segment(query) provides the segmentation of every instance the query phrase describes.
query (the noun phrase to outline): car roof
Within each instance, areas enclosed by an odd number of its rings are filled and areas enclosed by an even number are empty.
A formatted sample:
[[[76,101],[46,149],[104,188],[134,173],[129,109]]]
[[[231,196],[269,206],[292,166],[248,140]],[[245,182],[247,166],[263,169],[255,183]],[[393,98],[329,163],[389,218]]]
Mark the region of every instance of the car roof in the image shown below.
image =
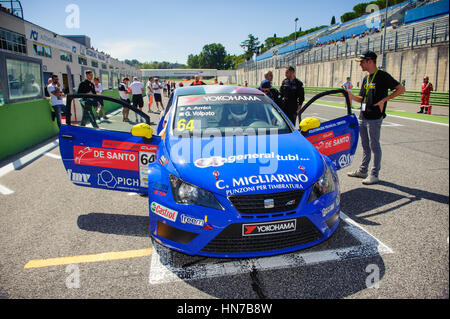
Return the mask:
[[[242,94],[261,95],[265,94],[259,90],[255,88],[247,87],[236,86],[224,85],[200,85],[198,86],[190,86],[178,88],[173,92],[178,96],[197,95],[218,94],[222,93],[227,94]]]

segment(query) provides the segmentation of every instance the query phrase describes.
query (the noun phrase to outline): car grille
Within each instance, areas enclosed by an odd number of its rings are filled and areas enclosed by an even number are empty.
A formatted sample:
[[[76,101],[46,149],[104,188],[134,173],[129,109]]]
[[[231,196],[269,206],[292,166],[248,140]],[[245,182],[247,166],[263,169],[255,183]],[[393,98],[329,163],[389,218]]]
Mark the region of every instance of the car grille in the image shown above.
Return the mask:
[[[295,210],[299,204],[303,194],[303,190],[294,190],[296,191],[291,191],[276,193],[265,194],[249,195],[233,195],[228,197],[232,205],[242,214],[250,214],[282,212],[282,211]],[[273,207],[269,208],[265,208],[265,200],[270,200],[273,199]]]
[[[252,236],[242,236],[242,224],[238,223],[230,225],[204,247],[201,251],[209,253],[243,253],[269,251],[278,250],[301,245],[316,241],[322,238],[322,234],[307,217],[301,217],[296,219],[297,227],[295,231],[289,232]]]

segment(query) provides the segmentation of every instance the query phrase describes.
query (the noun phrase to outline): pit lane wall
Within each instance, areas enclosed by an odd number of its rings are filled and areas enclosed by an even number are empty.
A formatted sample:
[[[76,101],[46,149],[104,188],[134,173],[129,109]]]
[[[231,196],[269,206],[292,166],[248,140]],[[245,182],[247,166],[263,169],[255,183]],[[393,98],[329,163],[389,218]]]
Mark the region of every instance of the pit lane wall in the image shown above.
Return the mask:
[[[39,99],[29,101],[7,104],[0,106],[0,161],[9,156],[16,154],[44,141],[50,138],[57,136],[59,131],[56,121],[52,121],[52,108],[49,99]],[[105,104],[105,111],[109,113],[120,106],[109,102]],[[118,90],[111,90],[109,91],[104,91],[102,95],[119,98]]]
[[[423,80],[423,75],[428,75],[436,91],[445,92],[449,92],[449,74],[448,69],[449,47],[448,43],[446,44],[430,47],[386,53],[386,71],[405,86],[406,90],[411,91],[416,91],[420,90]],[[303,82],[306,87],[340,87],[345,81],[347,77],[351,77],[353,85],[357,87],[361,87],[362,80],[365,75],[361,70],[358,63],[354,61],[355,56],[328,61],[295,65],[296,69],[296,76]],[[274,75],[273,86],[279,86],[285,77],[285,67],[266,67],[250,70],[246,70],[242,68],[237,69],[237,83],[242,84],[247,81],[249,85],[259,85],[260,81],[264,79],[264,74],[268,71],[272,71]],[[381,65],[381,55],[377,61],[377,65]]]

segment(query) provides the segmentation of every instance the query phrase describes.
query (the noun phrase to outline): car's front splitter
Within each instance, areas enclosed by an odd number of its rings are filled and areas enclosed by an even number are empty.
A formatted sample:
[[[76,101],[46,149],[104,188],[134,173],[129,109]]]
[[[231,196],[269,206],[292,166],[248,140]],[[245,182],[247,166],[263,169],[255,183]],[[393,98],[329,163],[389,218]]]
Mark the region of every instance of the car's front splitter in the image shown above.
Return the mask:
[[[307,216],[298,213],[278,219],[266,219],[259,221],[253,220],[248,222],[244,219],[235,220],[224,226],[216,226],[213,221],[194,231],[190,228],[182,227],[157,216],[151,217],[151,235],[160,243],[174,250],[191,255],[197,255],[209,257],[232,258],[260,257],[287,253],[307,248],[318,244],[330,238],[339,225],[339,207],[337,207],[323,218],[321,214],[311,214]]]

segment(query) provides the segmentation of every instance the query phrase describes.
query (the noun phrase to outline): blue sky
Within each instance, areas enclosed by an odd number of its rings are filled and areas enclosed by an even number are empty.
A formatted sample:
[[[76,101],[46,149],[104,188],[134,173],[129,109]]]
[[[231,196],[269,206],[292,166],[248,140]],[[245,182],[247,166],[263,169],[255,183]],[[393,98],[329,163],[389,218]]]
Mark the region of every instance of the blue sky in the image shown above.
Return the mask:
[[[182,1],[176,0],[154,1],[133,0],[129,1],[79,0],[38,1],[34,0],[21,0],[25,20],[29,21],[59,34],[81,34],[88,35],[94,48],[110,53],[114,57],[122,60],[127,58],[142,61],[164,61],[186,63],[188,54],[199,54],[205,44],[218,43],[223,44],[228,53],[238,55],[243,53],[240,43],[248,38],[250,33],[259,38],[260,43],[272,35],[285,36],[293,32],[295,27],[294,18],[299,17],[298,25],[304,30],[320,25],[329,25],[333,14],[338,22],[341,15],[352,10],[353,6],[364,1],[360,0],[337,1],[333,0],[258,0],[227,0],[223,1],[211,0],[198,0]],[[80,28],[67,28],[66,20],[70,13],[66,13],[66,6],[76,3],[80,13]]]

